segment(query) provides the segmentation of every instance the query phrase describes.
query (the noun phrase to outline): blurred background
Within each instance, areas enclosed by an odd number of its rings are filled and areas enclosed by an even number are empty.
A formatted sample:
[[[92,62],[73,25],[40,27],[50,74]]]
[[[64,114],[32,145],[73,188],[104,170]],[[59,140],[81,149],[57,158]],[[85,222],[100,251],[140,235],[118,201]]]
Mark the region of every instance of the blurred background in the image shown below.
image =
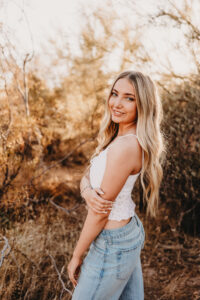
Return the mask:
[[[156,219],[146,218],[144,210],[140,209],[141,188],[138,181],[132,196],[137,205],[137,213],[143,222],[146,233],[146,242],[142,254],[142,262],[144,275],[145,299],[200,299],[200,201],[199,197],[200,159],[199,152],[200,138],[200,4],[199,0],[139,0],[56,0],[0,0],[0,200],[0,299],[70,299],[73,288],[67,274],[67,265],[78,238],[87,213],[84,201],[80,196],[79,184],[82,175],[97,144],[96,139],[110,85],[118,74],[125,70],[137,70],[149,74],[157,83],[164,110],[164,118],[162,125],[167,151],[162,185],[160,191],[159,213]]]

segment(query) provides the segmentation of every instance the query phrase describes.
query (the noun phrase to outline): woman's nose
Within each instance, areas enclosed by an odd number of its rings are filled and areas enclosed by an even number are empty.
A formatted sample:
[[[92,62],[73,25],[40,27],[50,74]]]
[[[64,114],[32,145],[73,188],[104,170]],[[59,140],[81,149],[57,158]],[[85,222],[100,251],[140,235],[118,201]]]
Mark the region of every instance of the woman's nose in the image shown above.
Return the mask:
[[[121,108],[122,104],[122,101],[120,97],[118,95],[115,99],[114,103],[114,107],[119,107],[120,106]]]

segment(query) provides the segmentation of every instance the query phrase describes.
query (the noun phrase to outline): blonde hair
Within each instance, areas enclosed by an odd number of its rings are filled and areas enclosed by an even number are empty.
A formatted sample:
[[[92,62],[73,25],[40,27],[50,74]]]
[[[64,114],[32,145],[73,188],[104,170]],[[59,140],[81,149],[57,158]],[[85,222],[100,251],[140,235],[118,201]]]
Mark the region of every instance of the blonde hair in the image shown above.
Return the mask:
[[[105,112],[100,125],[99,133],[97,137],[98,145],[92,157],[98,154],[102,150],[106,148],[117,135],[119,125],[111,120],[111,116],[108,104],[113,87],[118,80],[122,78],[127,78],[134,87],[135,88],[137,111],[137,119],[136,117],[137,125],[136,134],[138,138],[138,141],[144,152],[144,160],[140,176],[140,180],[143,191],[143,202],[146,201],[147,207],[147,215],[154,216],[155,218],[158,207],[159,190],[163,175],[162,163],[164,160],[164,156],[165,148],[163,136],[160,126],[163,116],[163,112],[161,102],[157,90],[156,85],[150,77],[139,72],[133,71],[124,71],[115,80],[111,87],[105,107]]]

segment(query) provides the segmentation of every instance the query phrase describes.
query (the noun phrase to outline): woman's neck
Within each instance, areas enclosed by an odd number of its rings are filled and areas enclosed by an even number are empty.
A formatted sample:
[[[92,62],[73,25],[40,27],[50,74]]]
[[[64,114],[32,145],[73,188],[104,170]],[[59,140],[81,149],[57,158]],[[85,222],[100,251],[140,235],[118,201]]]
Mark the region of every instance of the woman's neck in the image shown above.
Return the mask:
[[[120,125],[118,131],[117,136],[121,136],[131,133],[136,134],[136,126],[128,126],[121,128],[120,129]]]

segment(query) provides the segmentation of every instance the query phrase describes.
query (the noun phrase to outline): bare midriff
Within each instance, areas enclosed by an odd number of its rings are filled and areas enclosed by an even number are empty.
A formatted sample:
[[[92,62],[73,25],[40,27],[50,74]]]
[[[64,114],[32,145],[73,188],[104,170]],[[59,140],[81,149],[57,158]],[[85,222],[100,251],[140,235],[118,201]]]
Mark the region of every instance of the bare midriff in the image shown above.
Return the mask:
[[[104,229],[110,229],[119,228],[123,226],[124,226],[130,222],[131,218],[130,218],[123,220],[119,221],[113,220],[108,220],[104,227]]]

